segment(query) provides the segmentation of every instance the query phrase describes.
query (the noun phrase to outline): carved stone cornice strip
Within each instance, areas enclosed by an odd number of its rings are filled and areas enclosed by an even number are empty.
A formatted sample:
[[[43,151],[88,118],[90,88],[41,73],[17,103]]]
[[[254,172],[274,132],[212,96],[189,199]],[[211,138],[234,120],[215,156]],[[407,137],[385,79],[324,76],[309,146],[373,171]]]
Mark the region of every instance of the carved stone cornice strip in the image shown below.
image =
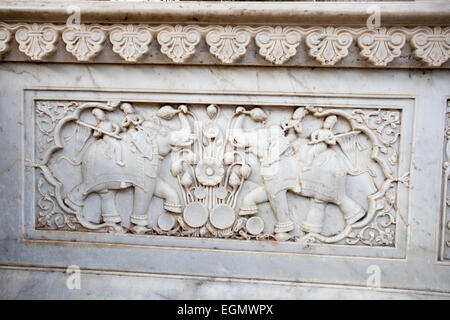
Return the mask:
[[[248,46],[253,38],[260,56],[273,64],[282,65],[297,54],[298,48],[302,46],[302,40],[308,51],[309,55],[324,66],[332,66],[347,57],[351,44],[356,41],[360,49],[360,55],[375,67],[385,67],[400,55],[406,43],[409,42],[416,58],[421,60],[426,67],[439,67],[450,58],[450,27],[419,27],[411,28],[395,27],[389,28],[383,27],[376,29],[341,27],[317,27],[305,28],[294,26],[265,26],[255,27],[226,25],[228,26],[168,25],[154,26],[145,24],[113,25],[82,24],[78,25],[31,24],[23,23],[13,25],[0,22],[0,55],[5,54],[10,48],[9,42],[14,34],[20,51],[35,61],[42,61],[54,52],[60,35],[66,45],[66,49],[79,61],[91,61],[103,50],[106,37],[111,42],[113,51],[119,55],[125,62],[135,62],[148,52],[153,39],[156,38],[162,53],[175,63],[184,63],[195,54],[200,41],[204,39],[209,48],[209,52],[224,64],[234,63],[246,54]]]

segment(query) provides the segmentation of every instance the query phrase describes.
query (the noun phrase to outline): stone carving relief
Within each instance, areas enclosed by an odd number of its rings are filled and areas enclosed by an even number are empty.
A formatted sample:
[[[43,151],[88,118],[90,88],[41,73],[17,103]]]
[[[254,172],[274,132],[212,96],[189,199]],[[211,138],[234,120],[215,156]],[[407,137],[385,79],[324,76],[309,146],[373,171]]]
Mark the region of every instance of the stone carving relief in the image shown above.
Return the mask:
[[[303,246],[314,242],[351,245],[394,246],[396,225],[399,212],[397,205],[397,187],[399,183],[408,184],[408,173],[398,171],[398,153],[401,122],[401,111],[393,109],[362,109],[306,105],[293,108],[232,105],[176,105],[122,101],[96,102],[60,101],[36,101],[36,142],[37,158],[34,162],[37,169],[36,228],[186,237],[200,237],[251,240],[296,241]]]
[[[448,182],[450,178],[450,161],[449,163],[450,155],[450,100],[447,104],[446,122],[445,133],[445,151],[443,167],[444,171],[444,179],[443,183],[444,193],[443,191],[444,198],[442,208],[442,222],[441,236],[445,246],[450,248],[450,217],[448,213],[450,204],[450,196],[448,190]],[[445,251],[445,248],[441,248],[441,258],[443,258],[443,251]]]
[[[135,62],[143,55],[147,53],[149,49],[148,47],[152,40],[152,35],[149,29],[144,25],[140,25],[136,26],[132,25],[128,25],[124,26],[118,26],[113,28],[110,34],[110,40],[113,45],[113,51],[116,53],[126,61],[129,62]]]
[[[328,28],[321,28],[314,32],[310,33],[306,39],[306,44],[309,49],[309,54],[324,65],[333,65],[340,60],[348,55],[348,50],[353,40],[352,35],[344,28],[326,27]]]
[[[78,61],[89,61],[97,55],[103,48],[103,44],[106,39],[105,33],[101,30],[101,26],[91,25],[72,25],[65,30],[62,34],[62,38],[66,45],[66,49],[76,57]]]
[[[411,44],[415,49],[414,53],[417,58],[421,59],[430,66],[439,66],[446,61],[447,61],[450,55],[450,28],[443,28],[439,27],[431,28],[427,27],[425,28],[421,28],[419,32],[414,35],[411,41]]]
[[[30,25],[27,24],[22,26],[17,30],[15,34],[15,38],[19,45],[19,50],[24,53],[28,56],[33,60],[40,60],[47,56],[51,53],[56,49],[56,45],[59,39],[58,32],[53,28],[51,24],[44,24],[42,25],[34,23]]]
[[[385,28],[379,28],[381,29],[365,31],[358,39],[358,44],[361,49],[361,56],[367,59],[377,66],[385,66],[395,58],[400,56],[402,47],[403,47],[406,41],[406,37],[402,31],[396,28],[391,28],[389,31]]]
[[[126,62],[135,62],[149,51],[149,46],[155,37],[162,53],[174,63],[184,63],[195,54],[199,43],[203,38],[209,47],[209,52],[217,58],[221,63],[228,64],[234,63],[246,54],[248,45],[253,39],[260,56],[271,63],[280,66],[303,50],[298,50],[304,40],[310,56],[325,66],[331,66],[348,56],[350,46],[355,39],[360,49],[360,55],[373,65],[379,67],[385,67],[400,55],[405,44],[409,42],[416,57],[429,67],[439,67],[449,59],[450,41],[448,27],[417,27],[413,28],[397,27],[372,29],[344,27],[315,27],[305,28],[294,26],[237,26],[159,25],[131,24],[127,25],[117,24],[110,25],[84,24],[76,25],[34,24],[8,24],[0,22],[0,54],[10,50],[8,43],[14,33],[20,51],[33,60],[40,61],[51,55],[56,49],[56,44],[61,34],[66,46],[66,50],[73,54],[78,61],[90,61],[104,49],[105,37],[109,38],[113,50]]]

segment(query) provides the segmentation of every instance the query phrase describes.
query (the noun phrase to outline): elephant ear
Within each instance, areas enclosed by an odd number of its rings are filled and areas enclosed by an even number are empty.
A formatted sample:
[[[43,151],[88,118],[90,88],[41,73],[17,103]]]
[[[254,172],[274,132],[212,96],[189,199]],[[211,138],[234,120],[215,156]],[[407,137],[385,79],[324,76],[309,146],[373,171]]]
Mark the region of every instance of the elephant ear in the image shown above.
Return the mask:
[[[91,135],[91,133],[92,129],[89,128],[81,125],[77,125],[77,129],[75,150],[76,154],[80,153],[87,141]],[[88,115],[84,117],[85,119],[83,119],[82,115],[80,115],[80,120],[87,123],[91,123],[88,119],[90,119]]]
[[[153,154],[153,140],[154,138],[149,135],[144,131],[140,131],[134,136],[133,143],[139,152],[147,158],[147,159],[152,160]]]

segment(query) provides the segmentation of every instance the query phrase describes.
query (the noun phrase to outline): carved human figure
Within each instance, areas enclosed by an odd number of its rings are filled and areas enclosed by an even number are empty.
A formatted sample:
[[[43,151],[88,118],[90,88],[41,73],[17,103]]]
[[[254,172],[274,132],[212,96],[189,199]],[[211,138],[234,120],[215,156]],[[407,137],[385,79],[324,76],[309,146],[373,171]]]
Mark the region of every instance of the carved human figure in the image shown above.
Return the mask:
[[[124,130],[133,129],[137,130],[142,124],[144,122],[144,118],[140,115],[136,113],[135,109],[133,107],[130,103],[123,103],[120,108],[123,112],[124,112],[125,116],[122,121],[121,126]]]
[[[97,122],[96,126],[97,128],[93,133],[93,137],[100,139],[102,139],[105,143],[103,152],[105,153],[112,151],[115,157],[116,164],[120,166],[124,166],[124,163],[122,159],[122,150],[120,142],[119,144],[120,136],[119,138],[120,128],[117,124],[110,121],[106,120],[106,115],[104,111],[98,108],[93,108],[92,112]]]
[[[306,166],[302,169],[305,171],[310,169],[314,158],[318,156],[322,153],[328,149],[328,145],[336,145],[336,139],[334,134],[332,130],[337,121],[337,117],[333,115],[327,117],[323,123],[323,127],[314,131],[311,135],[309,144],[313,145],[313,147],[309,149]]]
[[[124,166],[118,166],[108,158],[98,151],[100,147],[97,141],[88,146],[82,157],[81,165],[82,169],[82,183],[73,188],[67,195],[64,202],[77,213],[77,217],[81,224],[89,229],[97,229],[105,227],[111,227],[120,231],[121,217],[116,208],[114,199],[116,191],[132,187],[134,194],[133,210],[130,216],[130,231],[137,233],[142,233],[148,231],[148,208],[154,195],[163,199],[163,208],[169,212],[176,214],[181,213],[182,208],[177,191],[165,181],[159,177],[159,173],[162,159],[171,151],[171,147],[180,143],[179,136],[190,136],[191,128],[181,107],[178,112],[181,125],[180,130],[169,132],[158,123],[150,120],[139,121],[139,117],[132,116],[133,120],[138,119],[139,124],[133,135],[129,135],[129,125],[127,132],[121,134],[119,140],[122,148]],[[96,224],[89,221],[82,216],[81,212],[87,196],[92,193],[98,193],[102,199],[101,207],[103,224]],[[122,107],[127,117],[133,114],[131,105]]]

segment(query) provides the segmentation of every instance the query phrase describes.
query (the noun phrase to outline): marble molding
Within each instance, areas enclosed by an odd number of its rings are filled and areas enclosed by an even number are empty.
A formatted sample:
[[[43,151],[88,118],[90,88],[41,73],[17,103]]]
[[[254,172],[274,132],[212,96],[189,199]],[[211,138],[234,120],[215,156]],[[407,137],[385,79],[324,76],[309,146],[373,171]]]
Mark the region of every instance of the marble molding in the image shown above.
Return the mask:
[[[196,3],[181,4],[185,11],[159,4],[112,4],[95,3],[90,9],[81,0],[81,23],[65,24],[67,4],[51,2],[44,9],[26,1],[22,7],[7,1],[0,5],[0,112],[1,159],[0,166],[0,207],[5,212],[0,219],[0,263],[4,281],[11,281],[16,265],[35,269],[18,271],[37,283],[49,266],[60,271],[72,265],[106,274],[111,271],[136,276],[148,275],[147,283],[159,283],[161,274],[175,276],[165,290],[153,291],[151,297],[177,297],[171,287],[182,281],[192,296],[197,290],[191,279],[206,277],[214,287],[219,279],[240,279],[229,288],[277,288],[272,297],[282,297],[280,286],[288,286],[302,298],[305,293],[294,282],[325,286],[329,292],[347,292],[346,297],[357,296],[358,288],[370,286],[371,271],[377,271],[377,297],[424,297],[434,294],[447,299],[450,292],[449,147],[449,81],[450,27],[445,23],[446,11],[423,3],[411,4],[394,24],[392,11],[400,5],[381,3],[382,25],[376,29],[366,26],[367,5],[321,4],[311,12],[309,24],[299,19],[312,4],[283,4],[269,15],[272,4],[249,5],[247,17],[240,15],[242,4],[213,4],[201,11]],[[86,277],[90,288],[100,281]],[[18,290],[2,290],[8,298]]]

